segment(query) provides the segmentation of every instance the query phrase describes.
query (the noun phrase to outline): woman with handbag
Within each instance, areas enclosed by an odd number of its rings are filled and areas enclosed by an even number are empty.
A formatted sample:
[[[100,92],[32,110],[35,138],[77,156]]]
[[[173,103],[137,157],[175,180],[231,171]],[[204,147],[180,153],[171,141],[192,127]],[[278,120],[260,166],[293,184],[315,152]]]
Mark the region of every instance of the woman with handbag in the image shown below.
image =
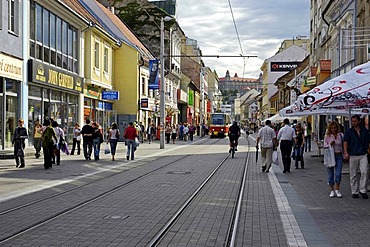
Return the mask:
[[[109,130],[108,139],[107,143],[110,143],[110,146],[111,150],[110,150],[112,157],[112,161],[116,160],[115,159],[116,150],[118,141],[120,136],[120,133],[118,127],[116,122],[112,123],[111,129]]]
[[[336,195],[340,199],[342,196],[339,190],[341,179],[343,160],[343,135],[340,131],[340,128],[337,122],[333,121],[334,122],[330,122],[327,128],[326,135],[324,141],[324,148],[329,148],[329,146],[334,149],[335,162],[335,166],[327,167],[327,173],[328,183],[330,191],[330,198],[332,198]]]
[[[305,142],[304,134],[302,126],[299,122],[295,127],[295,128],[297,139],[294,151],[295,153],[294,158],[295,156],[295,168],[298,169],[298,163],[300,160],[301,167],[303,170],[304,166],[304,157],[303,157]]]
[[[65,140],[64,137],[64,131],[59,127],[57,122],[55,121],[52,122],[52,127],[53,127],[56,134],[57,139],[55,143],[54,144],[54,155],[52,159],[52,164],[60,165],[61,160],[60,156],[60,152],[62,145],[64,145]]]
[[[77,155],[80,155],[80,146],[82,137],[81,134],[81,129],[79,124],[77,122],[73,130],[73,142],[72,146],[71,155],[74,155],[74,153],[77,145]]]
[[[27,130],[24,126],[23,128],[24,121],[23,119],[19,119],[18,121],[18,125],[15,130],[14,133],[12,140],[12,144],[14,145],[14,155],[16,163],[16,167],[23,168],[25,167],[24,151],[25,145],[25,139],[28,138]]]

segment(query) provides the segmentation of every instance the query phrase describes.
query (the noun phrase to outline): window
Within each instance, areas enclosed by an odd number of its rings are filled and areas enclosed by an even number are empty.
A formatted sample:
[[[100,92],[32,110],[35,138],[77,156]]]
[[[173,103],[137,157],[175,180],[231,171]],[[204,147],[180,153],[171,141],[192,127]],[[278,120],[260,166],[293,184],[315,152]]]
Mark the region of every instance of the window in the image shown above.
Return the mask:
[[[9,0],[9,10],[8,17],[9,15],[8,22],[8,30],[13,33],[16,34],[20,33],[19,32],[19,0]]]
[[[99,42],[95,41],[94,52],[94,64],[95,68],[99,69],[99,52],[100,46]]]
[[[106,47],[104,47],[104,72],[108,73],[108,48]]]

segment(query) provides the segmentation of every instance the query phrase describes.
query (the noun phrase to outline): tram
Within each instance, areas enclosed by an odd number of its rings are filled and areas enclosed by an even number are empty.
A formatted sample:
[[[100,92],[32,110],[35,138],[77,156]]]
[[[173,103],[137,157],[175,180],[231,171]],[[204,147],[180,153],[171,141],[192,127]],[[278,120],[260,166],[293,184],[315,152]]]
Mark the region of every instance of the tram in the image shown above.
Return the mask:
[[[225,113],[213,113],[210,115],[209,124],[209,132],[211,137],[224,137],[227,135],[229,128],[229,127],[231,124],[231,118],[229,114]]]

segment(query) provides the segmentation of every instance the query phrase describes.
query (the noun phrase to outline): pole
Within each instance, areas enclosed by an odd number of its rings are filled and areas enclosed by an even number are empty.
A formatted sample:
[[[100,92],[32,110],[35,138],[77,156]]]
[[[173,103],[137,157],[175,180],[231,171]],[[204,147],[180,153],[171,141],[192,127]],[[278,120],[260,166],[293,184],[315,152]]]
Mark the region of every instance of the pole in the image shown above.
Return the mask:
[[[161,36],[160,41],[160,77],[161,75],[160,82],[160,132],[160,149],[164,149],[165,147],[164,143],[165,135],[164,129],[165,127],[165,83],[164,68],[165,70],[164,63],[164,20],[162,16],[161,20],[160,31]]]
[[[203,96],[203,69],[201,66],[200,73],[200,104],[199,108],[200,114],[199,125],[202,126],[203,120],[203,99],[204,101]]]

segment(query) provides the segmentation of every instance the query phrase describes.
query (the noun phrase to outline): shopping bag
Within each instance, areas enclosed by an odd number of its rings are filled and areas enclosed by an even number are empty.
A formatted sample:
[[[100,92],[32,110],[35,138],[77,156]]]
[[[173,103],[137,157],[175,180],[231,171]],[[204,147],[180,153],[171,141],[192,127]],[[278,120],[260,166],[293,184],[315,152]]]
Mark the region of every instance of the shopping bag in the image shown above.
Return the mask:
[[[71,154],[70,153],[69,149],[68,148],[68,143],[64,141],[63,145],[62,143],[61,146],[61,151],[67,155]]]
[[[109,144],[106,144],[105,147],[104,153],[106,154],[110,154],[110,149]]]
[[[333,147],[329,146],[328,148],[324,148],[324,165],[329,168],[334,167],[336,163],[335,162],[335,156]]]
[[[138,147],[140,143],[137,137],[135,137],[135,147]]]
[[[278,151],[273,151],[272,158],[272,163],[276,165],[279,165],[278,156]]]

